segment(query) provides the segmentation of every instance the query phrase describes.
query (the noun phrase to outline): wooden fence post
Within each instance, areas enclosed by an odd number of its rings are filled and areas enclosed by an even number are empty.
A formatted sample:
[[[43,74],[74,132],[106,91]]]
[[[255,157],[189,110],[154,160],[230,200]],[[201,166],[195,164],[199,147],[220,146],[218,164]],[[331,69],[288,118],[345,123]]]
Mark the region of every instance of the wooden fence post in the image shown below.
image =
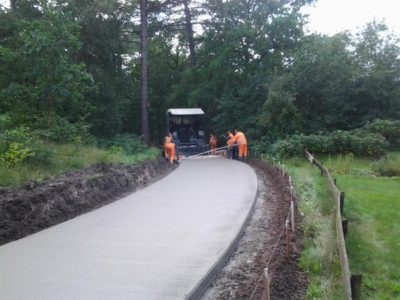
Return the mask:
[[[294,213],[294,202],[292,199],[291,204],[291,208],[290,206],[291,212],[291,218],[292,232],[295,232],[295,226],[294,222],[295,218]]]
[[[360,300],[361,298],[361,291],[362,279],[362,275],[360,274],[353,274],[355,275],[351,275],[351,281],[352,299],[355,300]]]
[[[344,204],[345,194],[344,192],[340,192],[340,212],[342,216],[343,214]]]
[[[289,258],[290,247],[289,242],[289,220],[286,220],[285,225],[286,241],[286,258]]]
[[[344,237],[346,237],[348,230],[348,220],[346,219],[342,219],[342,228]]]
[[[270,286],[270,280],[268,272],[268,268],[265,268],[264,271],[264,292],[263,299],[266,300],[270,300],[270,289],[269,284]]]

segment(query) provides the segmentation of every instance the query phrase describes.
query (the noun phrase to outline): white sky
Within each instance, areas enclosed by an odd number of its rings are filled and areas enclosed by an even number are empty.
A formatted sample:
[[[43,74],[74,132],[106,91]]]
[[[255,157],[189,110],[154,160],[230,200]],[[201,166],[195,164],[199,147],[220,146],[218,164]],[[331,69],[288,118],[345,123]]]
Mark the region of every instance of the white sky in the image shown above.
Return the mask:
[[[302,11],[309,14],[309,24],[307,27],[310,32],[316,32],[331,35],[345,30],[349,30],[354,33],[358,31],[366,24],[376,19],[378,21],[384,20],[388,26],[390,31],[394,32],[398,36],[400,36],[400,0],[317,0],[316,4],[312,7],[305,7]]]

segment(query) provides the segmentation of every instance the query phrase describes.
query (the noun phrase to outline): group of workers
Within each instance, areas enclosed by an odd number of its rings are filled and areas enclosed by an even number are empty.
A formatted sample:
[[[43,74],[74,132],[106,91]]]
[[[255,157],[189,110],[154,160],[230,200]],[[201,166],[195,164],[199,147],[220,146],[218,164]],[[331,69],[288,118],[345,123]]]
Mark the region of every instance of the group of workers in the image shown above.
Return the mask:
[[[247,139],[244,133],[235,128],[232,134],[230,130],[225,138],[227,145],[227,157],[231,159],[237,159],[243,161],[247,161],[248,151]],[[168,134],[164,139],[164,150],[165,158],[172,164],[177,161],[175,146],[172,133],[168,133]],[[210,150],[211,154],[215,154],[218,145],[217,138],[215,134],[211,134],[209,142]]]
[[[230,130],[225,137],[227,145],[227,157],[231,159],[237,159],[243,161],[247,161],[248,153],[248,146],[246,137],[244,133],[235,128],[232,133]],[[211,153],[215,153],[215,149],[217,149],[217,139],[215,135],[211,133],[209,143]]]

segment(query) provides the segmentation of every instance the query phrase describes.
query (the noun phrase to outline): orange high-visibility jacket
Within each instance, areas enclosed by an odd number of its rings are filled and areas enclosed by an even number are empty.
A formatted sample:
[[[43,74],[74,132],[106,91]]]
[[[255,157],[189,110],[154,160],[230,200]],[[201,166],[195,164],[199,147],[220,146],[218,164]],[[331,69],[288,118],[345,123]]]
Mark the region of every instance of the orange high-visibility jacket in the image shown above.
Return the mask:
[[[234,138],[234,143],[235,141],[238,145],[242,145],[247,144],[247,140],[243,132],[238,131],[235,135]]]

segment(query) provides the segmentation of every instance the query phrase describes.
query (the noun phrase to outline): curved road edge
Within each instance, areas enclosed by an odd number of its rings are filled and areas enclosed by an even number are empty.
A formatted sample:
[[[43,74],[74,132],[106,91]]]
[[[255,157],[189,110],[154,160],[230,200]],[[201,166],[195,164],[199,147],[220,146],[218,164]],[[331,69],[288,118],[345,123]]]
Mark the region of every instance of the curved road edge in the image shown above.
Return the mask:
[[[252,204],[240,228],[235,237],[229,245],[226,250],[219,258],[210,269],[185,298],[187,300],[198,300],[204,294],[208,287],[222,269],[229,259],[237,246],[240,239],[245,229],[248,224],[254,210],[255,205],[259,194],[259,185],[257,180],[257,185],[256,192],[253,199]]]

